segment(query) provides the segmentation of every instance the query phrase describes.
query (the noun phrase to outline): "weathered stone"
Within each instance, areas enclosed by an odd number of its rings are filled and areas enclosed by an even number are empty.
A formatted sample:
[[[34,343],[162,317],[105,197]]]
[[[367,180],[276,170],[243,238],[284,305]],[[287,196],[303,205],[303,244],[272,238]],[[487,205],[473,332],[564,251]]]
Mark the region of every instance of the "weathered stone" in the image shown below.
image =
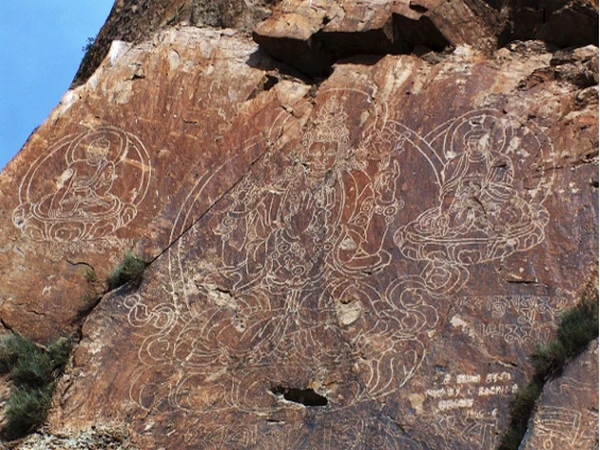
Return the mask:
[[[6,376],[2,376],[0,379],[0,428],[6,423],[6,405],[10,397],[10,393],[13,386]]]
[[[333,2],[326,0],[290,0],[279,4],[271,17],[258,24],[252,36],[270,54],[313,78],[327,75],[334,62],[351,56],[367,54],[398,54],[411,53],[416,47],[425,46],[437,51],[460,45],[469,45],[485,53],[516,40],[539,39],[562,48],[589,44],[598,45],[598,3],[593,0],[573,0],[566,3],[554,0],[540,1],[534,6],[529,2],[510,0],[493,1],[475,0],[440,1],[435,0],[359,2],[348,0]]]
[[[236,37],[233,31],[205,31],[200,34],[189,28],[180,31],[171,30],[136,48],[122,42],[115,42],[104,64],[86,84],[67,93],[48,119],[28,141],[23,149],[4,171],[0,184],[3,207],[0,243],[0,277],[3,287],[0,315],[5,326],[37,339],[47,339],[72,330],[82,312],[89,308],[87,296],[90,288],[84,272],[92,267],[102,281],[118,263],[127,249],[135,249],[148,261],[160,254],[176,237],[172,225],[179,204],[184,202],[191,185],[230,158],[252,161],[259,155],[257,143],[245,140],[260,133],[273,118],[275,109],[248,117],[244,111],[249,97],[256,97],[251,103],[260,109],[274,101],[278,87],[263,95],[265,72],[248,64],[261,65],[262,57],[256,54],[256,45]],[[191,213],[177,233],[182,232],[228,188],[223,183],[212,195],[197,203],[198,213]],[[245,134],[233,134],[227,130],[240,127],[243,122]],[[294,94],[293,86],[287,89],[286,96],[302,95],[301,90]],[[241,146],[248,151],[226,156]],[[232,180],[236,173],[230,168],[226,175]]]
[[[351,441],[366,448],[494,448],[498,431],[506,427],[510,397],[529,375],[528,354],[552,334],[561,311],[577,300],[578,285],[597,249],[595,189],[584,180],[597,170],[572,151],[582,123],[594,126],[584,115],[568,116],[577,87],[551,80],[527,89],[521,83],[537,70],[549,66],[552,54],[504,51],[489,60],[463,46],[433,67],[415,56],[389,56],[372,65],[339,64],[315,92],[298,83],[283,82],[243,103],[225,113],[228,122],[205,127],[201,141],[188,147],[204,153],[172,153],[186,145],[153,144],[174,154],[168,168],[183,167],[194,176],[171,178],[168,199],[139,234],[151,237],[144,245],[150,254],[174,242],[148,269],[138,290],[124,289],[105,297],[86,322],[73,367],[59,390],[60,405],[50,416],[51,431],[58,433],[66,426],[86,427],[97,422],[129,423],[132,441],[141,448],[175,447],[286,448],[349,448]],[[178,67],[207,67],[203,59],[229,45],[237,49],[236,68],[239,72],[256,48],[242,47],[237,37],[219,34],[220,45],[199,55],[177,47],[182,40],[205,42],[214,32],[186,29],[158,34],[153,45],[176,46]],[[115,60],[112,71],[145,69],[146,80],[173,54],[144,44]],[[263,72],[247,69],[248,88],[264,83]],[[195,85],[211,86],[214,75],[196,69]],[[149,128],[135,133],[159,141],[156,119]],[[203,113],[179,107],[187,122],[197,120]],[[162,118],[161,130],[173,130],[180,121]],[[137,130],[134,117],[129,122],[128,133]],[[153,197],[151,204],[159,204],[164,195]]]
[[[500,2],[326,2],[282,1],[272,17],[259,25],[254,36],[261,48],[240,31],[172,26],[135,45],[116,41],[95,75],[67,95],[1,175],[0,279],[4,287],[0,315],[5,326],[41,340],[83,327],[72,365],[59,383],[45,433],[31,444],[87,432],[97,425],[117,424],[137,449],[491,449],[508,425],[511,396],[532,374],[529,356],[537,343],[551,339],[563,311],[578,302],[581,288],[598,263],[598,148],[597,47],[560,50],[544,41],[515,42],[492,51],[504,19]],[[101,281],[129,247],[151,262],[141,280],[106,294],[97,305],[79,301],[89,288],[83,269],[93,267]],[[267,55],[271,53],[310,76],[329,75],[313,85]],[[399,35],[398,21],[423,25]],[[342,60],[354,54],[347,42],[369,56]],[[443,46],[432,45],[436,32],[444,36]]]
[[[245,31],[249,31],[261,20],[270,15],[272,5],[281,0],[177,0],[165,1],[143,0],[116,0],[107,20],[92,44],[88,48],[85,56],[74,78],[71,88],[75,88],[85,82],[95,71],[106,56],[112,42],[116,40],[134,43],[138,43],[151,37],[154,32],[165,27],[174,26],[178,24],[206,27],[234,28]]]
[[[539,39],[555,45],[562,48],[574,46],[584,46],[590,44],[598,46],[598,0],[544,0],[533,2],[518,0],[508,0],[503,2],[503,6],[508,16],[503,34],[500,37],[500,44],[516,39],[522,40],[531,39]]]
[[[489,27],[496,21],[496,12],[483,2],[467,2],[463,1],[441,2],[436,0],[406,1],[355,2],[345,0],[341,2],[294,0],[280,3],[272,16],[259,24],[253,34],[255,40],[270,54],[312,77],[326,75],[335,61],[357,55],[373,54],[377,55],[410,53],[416,47],[427,47],[439,52],[452,46],[468,44],[481,50],[488,50],[495,45],[493,30]]]
[[[137,450],[131,443],[125,427],[123,425],[105,424],[93,426],[89,429],[72,432],[67,432],[59,436],[40,433],[36,433],[20,442],[16,448],[20,450]]]
[[[594,450],[598,448],[598,341],[594,340],[588,350],[569,364],[560,377],[546,384],[543,394],[540,400],[526,436],[520,448],[526,450],[572,448],[584,450]]]
[[[583,47],[557,52],[549,64],[555,68],[556,74],[558,79],[568,81],[582,88],[593,86],[598,84],[598,47],[590,45]]]

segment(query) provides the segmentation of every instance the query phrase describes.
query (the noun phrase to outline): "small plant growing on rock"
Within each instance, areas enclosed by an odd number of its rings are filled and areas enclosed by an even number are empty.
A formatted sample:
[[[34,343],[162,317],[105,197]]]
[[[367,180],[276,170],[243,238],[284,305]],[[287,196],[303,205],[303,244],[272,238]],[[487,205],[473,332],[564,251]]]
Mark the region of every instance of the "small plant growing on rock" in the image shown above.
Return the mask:
[[[559,375],[568,359],[579,354],[586,348],[590,341],[598,336],[598,300],[588,293],[577,306],[568,311],[562,316],[555,340],[545,345],[538,345],[532,359],[537,373],[545,373]]]
[[[78,319],[86,315],[93,307],[97,305],[98,301],[105,289],[104,282],[101,281],[92,267],[90,266],[85,268],[83,275],[87,283],[87,290],[82,297],[82,308],[78,313]]]
[[[18,387],[13,390],[6,406],[6,424],[2,432],[3,436],[9,440],[15,439],[23,436],[33,431],[44,422],[51,404],[52,396],[52,390],[50,387],[40,388]]]
[[[86,44],[81,48],[82,52],[86,53],[90,51],[93,46],[96,39],[96,36],[90,36],[86,38]]]
[[[84,272],[84,277],[87,283],[91,285],[97,284],[99,280],[97,275],[94,269],[90,267],[86,267],[85,271]]]
[[[6,421],[1,433],[4,438],[10,440],[15,439],[33,431],[42,424],[46,417],[50,405],[56,381],[64,369],[72,347],[71,339],[60,338],[53,342],[46,348],[38,345],[17,334],[0,337],[0,374],[7,374],[13,385],[9,399],[6,405]]]
[[[148,264],[140,258],[127,250],[122,261],[110,274],[108,280],[109,290],[115,289],[133,280],[140,280],[142,275]]]

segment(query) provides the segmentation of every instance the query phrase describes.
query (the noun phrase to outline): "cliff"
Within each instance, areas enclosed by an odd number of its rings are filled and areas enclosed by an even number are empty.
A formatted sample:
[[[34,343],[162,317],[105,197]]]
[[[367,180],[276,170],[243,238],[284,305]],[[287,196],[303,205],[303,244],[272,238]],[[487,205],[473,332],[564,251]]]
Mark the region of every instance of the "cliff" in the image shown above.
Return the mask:
[[[43,431],[13,445],[17,448],[256,449],[496,449],[511,423],[511,398],[535,376],[530,356],[537,345],[553,340],[562,314],[580,302],[586,284],[598,278],[598,3],[590,0],[524,2],[513,0],[331,2],[322,0],[179,2],[119,0],[64,98],[0,176],[0,277],[2,284],[0,318],[6,332],[17,332],[44,344],[59,336],[73,335],[77,345],[56,391]],[[523,442],[525,448],[597,448],[597,340],[546,385]],[[149,264],[141,277],[110,291],[102,283],[129,249]]]

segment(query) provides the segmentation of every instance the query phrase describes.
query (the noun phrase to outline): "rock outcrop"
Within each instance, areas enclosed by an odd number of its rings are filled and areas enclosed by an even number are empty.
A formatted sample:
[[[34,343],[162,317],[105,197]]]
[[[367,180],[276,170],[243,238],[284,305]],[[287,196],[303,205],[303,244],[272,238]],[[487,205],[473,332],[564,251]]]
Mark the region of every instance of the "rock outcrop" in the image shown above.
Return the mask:
[[[587,351],[569,365],[561,376],[546,385],[538,409],[535,414],[522,448],[525,450],[571,448],[594,448],[598,446],[598,435],[597,431],[598,417],[597,401],[598,397],[598,342],[596,339],[590,346]]]
[[[494,449],[509,423],[511,395],[533,374],[528,358],[536,344],[552,337],[563,311],[575,304],[598,259],[598,49],[584,31],[567,41],[511,40],[499,49],[506,37],[541,38],[554,22],[546,20],[525,37],[506,29],[520,7],[509,2],[337,2],[289,0],[276,5],[270,17],[249,6],[233,18],[191,20],[185,7],[155,1],[134,25],[136,42],[113,41],[103,62],[83,84],[69,92],[1,175],[0,277],[4,286],[0,314],[4,327],[42,341],[84,327],[71,365],[59,385],[45,431],[55,436],[84,435],[95,425],[125,426],[128,445],[141,449]],[[150,262],[141,282],[114,290],[92,305],[81,300],[89,290],[89,268],[103,280],[128,248]],[[528,445],[544,433],[545,410],[563,407],[560,388],[547,387]],[[584,14],[585,20],[597,23],[597,5],[581,1],[548,14]],[[120,21],[119,8],[134,8],[118,2],[102,33]],[[173,27],[166,18],[171,7],[186,20]],[[598,433],[591,422],[579,422],[589,437]],[[588,403],[567,400],[574,411]],[[241,30],[213,28],[242,23]],[[578,383],[596,383],[583,373]],[[254,22],[253,41],[246,30]],[[581,448],[595,448],[589,438]]]
[[[179,25],[178,24],[201,27],[234,28],[248,32],[260,21],[270,15],[272,6],[282,0],[214,0],[208,1],[194,0],[157,1],[149,0],[116,0],[106,23],[88,50],[74,79],[71,88],[75,88],[85,82],[93,74],[107,54],[112,41],[119,40],[132,43],[138,43],[151,37],[153,33],[162,28]]]

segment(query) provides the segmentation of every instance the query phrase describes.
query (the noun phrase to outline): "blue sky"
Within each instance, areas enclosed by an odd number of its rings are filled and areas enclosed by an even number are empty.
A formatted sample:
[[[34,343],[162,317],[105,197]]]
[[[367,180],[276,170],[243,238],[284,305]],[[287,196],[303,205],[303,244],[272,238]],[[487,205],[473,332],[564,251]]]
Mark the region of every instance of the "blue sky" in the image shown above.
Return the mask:
[[[0,0],[0,170],[19,151],[34,128],[41,124],[58,103],[70,84],[83,57],[82,48],[90,36],[96,36],[112,8],[113,0]]]

